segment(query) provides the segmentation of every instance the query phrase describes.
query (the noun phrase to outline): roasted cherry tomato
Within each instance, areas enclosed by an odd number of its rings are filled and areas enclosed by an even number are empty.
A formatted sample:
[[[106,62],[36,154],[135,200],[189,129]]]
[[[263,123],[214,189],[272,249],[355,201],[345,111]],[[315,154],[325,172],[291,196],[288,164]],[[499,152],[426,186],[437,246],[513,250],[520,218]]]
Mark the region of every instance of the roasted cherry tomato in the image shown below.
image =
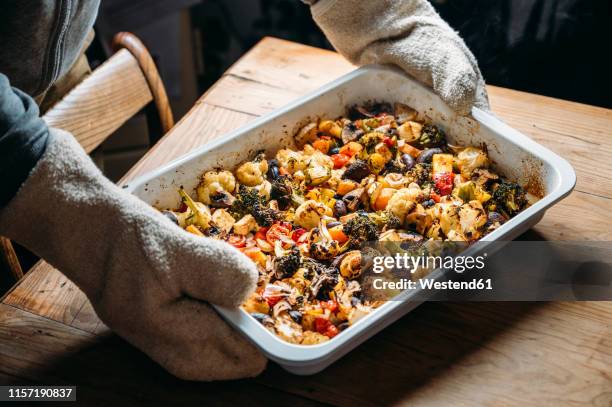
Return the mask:
[[[395,141],[391,138],[387,136],[386,135],[383,139],[383,143],[389,147],[393,147],[395,145]]]
[[[327,330],[331,323],[327,318],[320,317],[316,317],[314,323],[315,330],[319,333],[324,334]]]
[[[334,165],[334,169],[339,169],[345,166],[348,161],[349,161],[351,157],[344,154],[335,154],[331,156]]]
[[[245,236],[235,235],[230,235],[228,239],[228,243],[233,246],[237,248],[241,248],[246,246],[246,240]]]
[[[338,330],[328,319],[319,317],[314,320],[315,329],[318,333],[322,334],[331,338],[335,336],[340,332]]]
[[[434,174],[433,178],[435,185],[439,192],[441,196],[449,195],[452,192],[454,175],[451,171],[450,173],[446,173]]]
[[[269,307],[273,307],[284,297],[278,296],[271,296],[269,297],[265,297],[267,304],[268,302]]]
[[[274,244],[278,240],[279,240],[281,236],[289,237],[291,233],[291,228],[289,223],[289,225],[285,222],[283,223],[275,223],[267,230],[266,235],[266,239],[269,243]]]
[[[324,334],[330,338],[332,338],[336,336],[339,332],[338,328],[335,325],[331,324],[330,324]]]
[[[338,303],[334,300],[330,300],[326,301],[321,301],[320,304],[321,307],[329,310],[333,313],[337,311],[338,309]]]
[[[299,228],[295,230],[294,230],[291,235],[291,239],[296,242],[298,242],[301,236],[308,232],[307,231],[307,230],[303,228]]]
[[[266,234],[269,229],[268,227],[261,227],[255,234],[255,239],[259,239],[266,240]]]

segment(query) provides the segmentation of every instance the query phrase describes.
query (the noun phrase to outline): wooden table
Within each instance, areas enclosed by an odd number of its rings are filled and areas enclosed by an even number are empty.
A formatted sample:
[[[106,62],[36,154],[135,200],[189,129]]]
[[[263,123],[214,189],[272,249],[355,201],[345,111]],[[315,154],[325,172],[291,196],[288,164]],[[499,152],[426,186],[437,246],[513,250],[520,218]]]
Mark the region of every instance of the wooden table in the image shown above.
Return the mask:
[[[59,272],[45,264],[31,272],[0,303],[0,383],[78,384],[78,399],[93,405],[121,402],[138,405],[208,403],[223,404],[268,404],[275,402],[315,405],[323,403],[366,405],[397,404],[442,405],[612,405],[612,302],[536,303],[426,303],[361,346],[320,374],[308,377],[293,376],[273,364],[257,379],[212,384],[183,382],[175,379],[112,333],[100,322],[83,294]],[[505,121],[569,160],[578,173],[578,183],[572,195],[550,210],[534,230],[541,238],[567,240],[612,240],[612,111],[601,108],[490,86],[489,91],[493,111]],[[229,69],[219,82],[199,99],[188,114],[129,172],[127,179],[152,169],[196,147],[290,101],[351,70],[352,66],[335,53],[267,37]]]

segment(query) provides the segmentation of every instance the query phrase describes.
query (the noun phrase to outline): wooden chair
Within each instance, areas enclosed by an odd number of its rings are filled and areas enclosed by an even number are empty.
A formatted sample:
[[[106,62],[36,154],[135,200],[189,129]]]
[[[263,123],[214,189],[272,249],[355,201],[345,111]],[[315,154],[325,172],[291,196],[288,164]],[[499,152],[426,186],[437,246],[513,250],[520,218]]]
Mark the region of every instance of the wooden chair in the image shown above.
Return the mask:
[[[71,132],[87,152],[91,152],[134,115],[153,102],[157,113],[157,120],[152,119],[151,110],[147,110],[149,123],[157,123],[164,135],[175,124],[165,89],[154,62],[143,43],[131,33],[121,31],[113,39],[113,49],[117,52],[95,70],[49,110],[43,118],[49,126],[63,129]],[[0,236],[0,273],[10,273],[15,281],[20,280],[24,274],[12,244],[9,239]],[[33,267],[39,267],[43,262],[39,262]]]

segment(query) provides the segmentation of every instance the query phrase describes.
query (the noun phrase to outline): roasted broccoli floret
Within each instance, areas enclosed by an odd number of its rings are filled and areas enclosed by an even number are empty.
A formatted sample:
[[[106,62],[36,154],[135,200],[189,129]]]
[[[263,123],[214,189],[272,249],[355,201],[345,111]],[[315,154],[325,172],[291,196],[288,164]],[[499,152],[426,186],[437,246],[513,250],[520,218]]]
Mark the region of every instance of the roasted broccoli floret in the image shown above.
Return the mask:
[[[381,142],[383,138],[383,134],[378,132],[369,132],[363,136],[359,139],[359,143],[363,145],[365,149],[368,153],[372,153],[374,150],[376,145]]]
[[[300,252],[298,248],[295,247],[285,255],[276,258],[274,262],[274,269],[276,278],[279,279],[290,277],[298,270],[302,263]]]
[[[257,190],[241,185],[236,195],[236,199],[233,203],[231,207],[231,212],[239,218],[247,214],[252,214],[255,206],[260,205],[265,205],[264,198],[259,194]]]
[[[491,199],[491,195],[478,184],[473,181],[467,181],[460,184],[454,188],[452,194],[463,200],[464,202],[468,202],[473,200],[477,200],[483,203],[487,202]]]
[[[526,192],[518,184],[508,181],[504,181],[498,184],[494,189],[493,196],[493,200],[496,204],[499,211],[504,212],[508,217],[512,216],[521,210],[527,203]]]
[[[257,190],[241,185],[237,194],[236,199],[233,203],[231,209],[232,214],[237,220],[248,214],[252,215],[260,226],[269,226],[280,217],[279,212],[267,206],[265,198],[260,195]]]
[[[446,144],[446,140],[445,133],[440,129],[436,126],[431,124],[427,124],[423,126],[419,139],[413,143],[415,146],[422,149],[427,148],[439,147]]]
[[[372,221],[376,224],[379,229],[383,229],[387,230],[392,229],[396,229],[400,228],[401,224],[401,220],[394,214],[387,211],[380,211],[375,213],[369,213],[368,215]]]
[[[431,181],[431,171],[432,167],[431,164],[425,163],[418,163],[411,169],[406,173],[406,177],[408,178],[409,182],[414,182],[422,186],[427,183]]]
[[[251,213],[257,222],[258,225],[267,227],[271,226],[274,221],[279,220],[281,216],[280,212],[276,210],[262,204],[257,203],[253,207],[252,213]]]
[[[351,219],[343,226],[343,233],[349,237],[349,246],[353,248],[357,248],[363,243],[370,241],[377,241],[379,234],[377,224],[364,212],[358,212],[356,216]]]

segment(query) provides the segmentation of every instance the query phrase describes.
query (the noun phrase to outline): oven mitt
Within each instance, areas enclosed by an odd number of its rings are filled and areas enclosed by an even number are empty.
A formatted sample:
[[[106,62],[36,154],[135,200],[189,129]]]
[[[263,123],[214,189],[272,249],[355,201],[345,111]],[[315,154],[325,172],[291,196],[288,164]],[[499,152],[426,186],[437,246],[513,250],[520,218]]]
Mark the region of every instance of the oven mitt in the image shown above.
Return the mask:
[[[51,129],[46,151],[16,195],[0,213],[0,233],[25,246],[60,270],[86,293],[101,320],[118,334],[144,352],[174,375],[189,380],[208,380],[231,379],[256,376],[266,367],[266,360],[256,348],[221,319],[209,303],[233,307],[242,303],[255,289],[258,273],[253,263],[236,249],[225,243],[187,233],[154,209],[115,185],[103,176],[73,137],[64,131]]]
[[[469,114],[473,105],[489,111],[488,99],[483,79],[474,56],[456,32],[440,17],[426,0],[318,0],[311,7],[312,16],[334,47],[351,62],[358,65],[373,64],[392,64],[398,66],[421,82],[432,88],[452,109],[461,114]]]

